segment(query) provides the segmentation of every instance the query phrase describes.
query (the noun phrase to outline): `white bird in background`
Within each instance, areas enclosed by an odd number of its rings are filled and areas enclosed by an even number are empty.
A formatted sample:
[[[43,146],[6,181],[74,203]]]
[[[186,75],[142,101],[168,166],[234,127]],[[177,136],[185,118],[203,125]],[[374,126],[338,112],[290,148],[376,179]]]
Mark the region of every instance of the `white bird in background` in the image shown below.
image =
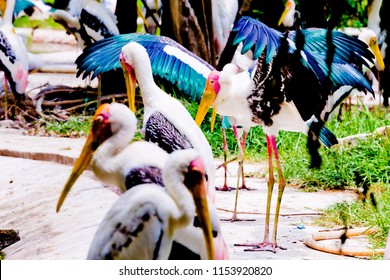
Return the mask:
[[[1,0],[0,3],[1,10],[3,17],[0,28],[0,39],[2,48],[0,54],[0,70],[4,72],[5,76],[5,82],[4,86],[5,94],[5,118],[8,118],[8,82],[14,95],[15,99],[20,99],[23,94],[25,94],[28,82],[28,58],[27,49],[20,37],[15,34],[14,27],[12,21],[13,12],[15,4],[15,0]]]
[[[384,0],[372,0],[371,3],[372,4],[368,6],[367,11],[368,9],[367,24],[367,28],[373,30],[378,37],[381,31],[380,26],[381,17],[380,19],[380,9],[382,5],[382,1]]]
[[[100,3],[94,0],[70,0],[68,7],[68,11],[58,9],[53,12],[53,19],[62,23],[69,32],[75,36],[80,48],[82,49],[96,41],[119,34],[119,31],[117,27],[117,20],[115,15]]]
[[[214,186],[215,174],[214,160],[211,148],[205,136],[183,104],[179,101],[160,89],[154,82],[150,60],[148,54],[143,46],[135,42],[131,42],[124,46],[120,56],[122,67],[124,71],[128,91],[130,107],[134,109],[136,80],[138,83],[144,106],[143,126],[142,130],[146,141],[154,142],[169,153],[179,149],[193,148],[198,151],[206,167],[206,172],[209,184],[208,188],[210,197],[214,200],[215,190]]]
[[[280,26],[282,23],[286,28],[290,28],[293,27],[295,19],[295,9],[296,5],[294,0],[287,0],[285,4],[285,8],[278,22],[278,26]]]
[[[218,63],[218,58],[219,58],[226,45],[238,11],[238,0],[212,0],[212,15],[214,38],[214,43],[215,53]]]
[[[92,125],[85,144],[79,157],[76,161],[72,171],[63,189],[57,205],[57,211],[59,211],[67,195],[78,178],[91,162],[92,169],[96,177],[105,184],[119,187],[125,194],[134,187],[144,184],[151,184],[162,189],[165,185],[162,176],[162,171],[169,155],[155,144],[144,141],[137,141],[130,144],[136,131],[136,118],[127,106],[117,103],[101,105],[97,110],[93,119]],[[170,259],[207,259],[208,257],[203,235],[199,225],[199,219],[193,216],[194,223],[178,230],[174,238]],[[219,259],[229,258],[227,248],[222,236],[215,208],[212,202],[208,200],[208,206],[216,248],[214,258]],[[98,231],[99,236],[106,236],[110,230],[106,227],[104,232]],[[96,246],[92,246],[90,250],[98,250]],[[111,239],[112,242],[122,240]],[[110,229],[115,232],[115,228]]]
[[[53,19],[63,25],[70,33],[74,35],[78,43],[79,48],[82,50],[86,47],[99,40],[119,34],[119,30],[117,26],[117,19],[115,15],[101,3],[94,0],[70,0],[68,7],[68,11],[58,9],[53,12]],[[101,104],[101,80],[99,76],[98,81],[98,91],[97,95],[98,104]]]

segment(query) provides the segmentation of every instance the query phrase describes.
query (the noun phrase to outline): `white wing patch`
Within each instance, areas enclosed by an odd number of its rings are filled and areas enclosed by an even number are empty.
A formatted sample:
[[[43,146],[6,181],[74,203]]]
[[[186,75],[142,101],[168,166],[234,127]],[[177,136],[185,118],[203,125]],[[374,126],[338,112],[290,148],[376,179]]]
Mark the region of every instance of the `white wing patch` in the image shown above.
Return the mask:
[[[169,55],[171,55],[175,57],[184,63],[188,65],[197,72],[207,78],[211,71],[208,67],[199,60],[182,51],[175,47],[168,45],[166,45],[163,50],[165,52]]]

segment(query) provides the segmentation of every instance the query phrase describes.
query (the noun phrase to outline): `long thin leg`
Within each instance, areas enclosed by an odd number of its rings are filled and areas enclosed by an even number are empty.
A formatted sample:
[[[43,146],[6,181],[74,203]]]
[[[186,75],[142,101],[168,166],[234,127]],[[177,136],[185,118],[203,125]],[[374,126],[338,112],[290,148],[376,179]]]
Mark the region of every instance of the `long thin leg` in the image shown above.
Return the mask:
[[[237,174],[237,184],[236,189],[235,202],[233,214],[232,218],[229,220],[233,222],[236,221],[242,221],[242,219],[237,218],[237,211],[238,197],[239,185],[242,165],[243,151],[241,143],[239,134],[237,131],[237,127],[235,126],[233,126],[233,130],[236,140],[238,144],[239,152],[239,156],[238,160],[239,164]],[[244,219],[247,221],[254,221],[254,219]]]
[[[267,146],[268,156],[269,174],[269,178],[267,184],[268,191],[267,192],[267,197],[266,214],[265,223],[264,236],[263,241],[259,243],[249,244],[235,244],[235,246],[243,246],[254,247],[252,248],[246,249],[243,251],[270,251],[276,253],[276,246],[284,250],[276,244],[275,239],[276,241],[275,234],[275,229],[274,232],[274,238],[273,242],[270,242],[269,235],[270,213],[271,204],[273,188],[274,184],[274,178],[273,163],[272,158],[274,153],[275,157],[278,156],[276,144],[276,140],[275,136],[266,135]],[[275,216],[275,222],[279,221]],[[284,181],[283,174],[282,176],[282,181]],[[280,162],[276,164],[280,166]],[[279,215],[279,210],[277,210],[277,211]],[[283,194],[284,186],[282,192]],[[280,187],[279,192],[280,194]],[[281,195],[280,198],[281,201]]]
[[[245,183],[244,163],[244,153],[246,142],[248,132],[244,130],[240,140],[240,143],[242,148],[243,154],[242,158],[242,162],[238,164],[241,166],[241,173],[242,183],[240,189],[251,190],[252,190],[252,188],[248,188]]]
[[[8,100],[9,94],[8,81],[4,74],[4,115],[5,120],[8,120],[8,112],[9,108]]]
[[[224,183],[222,188],[216,188],[216,190],[221,191],[229,191],[233,188],[228,187],[227,182],[227,163],[228,165],[227,158],[227,146],[226,131],[223,127],[222,129],[223,144],[222,148],[224,155],[224,162],[222,165],[224,169]]]
[[[273,243],[278,247],[282,249],[285,249],[277,245],[277,234],[279,215],[282,198],[286,184],[285,178],[284,178],[280,161],[278,153],[278,151],[276,143],[276,137],[272,135],[271,139],[271,143],[272,145],[275,158],[278,175],[279,182],[278,187],[278,196],[277,198],[274,222]]]

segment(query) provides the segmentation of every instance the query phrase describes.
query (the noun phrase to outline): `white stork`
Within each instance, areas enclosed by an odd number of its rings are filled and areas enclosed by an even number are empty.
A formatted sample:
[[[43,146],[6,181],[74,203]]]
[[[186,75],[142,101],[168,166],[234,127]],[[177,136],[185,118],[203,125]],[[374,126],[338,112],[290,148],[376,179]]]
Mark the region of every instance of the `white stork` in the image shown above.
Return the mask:
[[[93,119],[92,125],[85,144],[79,157],[76,161],[72,171],[64,187],[57,205],[57,211],[59,211],[67,195],[78,178],[91,162],[92,169],[97,178],[104,183],[120,187],[127,198],[120,198],[121,202],[130,198],[126,192],[137,193],[137,197],[141,198],[142,186],[151,185],[153,190],[159,189],[163,190],[169,183],[163,179],[162,171],[167,161],[168,154],[153,143],[143,141],[139,141],[128,144],[132,141],[136,128],[136,118],[129,108],[121,103],[102,104],[97,110]],[[193,215],[192,219],[194,222],[183,228],[177,229],[173,239],[173,245],[169,258],[174,259],[184,258],[193,259],[208,259],[207,249],[201,229],[198,216]],[[215,247],[213,258],[218,259],[228,259],[228,251],[222,236],[216,211],[212,202],[208,200],[208,205],[214,238]],[[98,230],[95,239],[106,237],[110,234],[110,230],[115,232],[115,227],[111,228],[104,226],[104,231]],[[99,251],[99,254],[103,254],[102,242],[96,241],[91,247],[91,252]],[[106,242],[121,242],[120,236],[118,240],[114,238]],[[194,205],[191,201],[184,200],[187,204]],[[114,219],[122,219],[123,217],[117,215]],[[123,211],[129,210],[128,206],[124,207]],[[110,257],[104,254],[101,258]],[[147,186],[145,194],[150,190]],[[115,204],[118,211],[119,204]],[[133,187],[138,191],[132,191]],[[110,256],[115,257],[115,253]],[[97,257],[96,253],[93,258]]]
[[[284,130],[303,133],[308,136],[309,126],[321,124],[318,110],[315,106],[324,106],[319,100],[311,99],[311,104],[304,103],[310,96],[304,94],[301,81],[297,80],[302,72],[306,89],[310,88],[313,92],[321,90],[319,86],[328,73],[325,61],[326,53],[325,30],[315,29],[302,31],[305,36],[304,48],[299,52],[300,60],[294,60],[294,55],[296,48],[294,36],[286,37],[281,33],[259,22],[244,16],[237,24],[234,30],[238,32],[235,43],[244,41],[243,52],[252,48],[256,44],[254,48],[254,55],[259,58],[257,64],[252,72],[244,71],[237,74],[231,71],[213,71],[209,76],[196,119],[197,124],[201,123],[210,105],[221,115],[238,117],[240,124],[246,127],[261,125],[266,133],[269,165],[269,173],[266,218],[265,230],[263,242],[254,245],[253,250],[262,250],[270,245],[273,252],[277,246],[276,238],[279,213],[281,200],[286,183],[283,174],[276,144],[276,137],[279,130]],[[372,61],[373,55],[369,52],[368,48],[359,41],[342,33],[333,33],[336,50],[330,78],[333,89],[346,85],[372,90],[369,84],[364,78],[361,73],[348,64],[349,60],[366,64],[365,59]],[[274,155],[279,179],[278,195],[275,214],[273,238],[269,239],[270,206],[274,181],[272,154]],[[328,138],[331,134],[321,125],[315,137],[319,137],[328,147],[334,144],[335,138]]]
[[[87,259],[129,259],[134,260],[139,259],[152,260],[157,259],[161,260],[169,258],[174,240],[180,229],[190,226],[196,213],[203,231],[207,251],[208,259],[214,259],[214,252],[212,232],[209,215],[205,185],[205,175],[204,167],[196,151],[192,149],[174,151],[168,158],[163,170],[163,179],[165,190],[156,184],[140,184],[125,192],[111,208],[101,223],[92,242]]]
[[[68,7],[68,11],[58,9],[53,12],[53,19],[63,24],[65,28],[75,36],[80,48],[82,49],[96,41],[119,34],[119,31],[117,27],[117,20],[115,15],[107,9],[100,3],[95,0],[70,0]]]
[[[94,0],[70,0],[68,7],[68,11],[58,9],[53,12],[53,19],[62,24],[70,33],[74,35],[81,50],[95,42],[108,37],[119,34],[119,30],[117,26],[117,20],[115,15],[101,3]],[[101,104],[101,81],[99,76],[98,83],[98,104]]]
[[[127,83],[130,107],[134,110],[135,94],[135,86],[137,80],[143,100],[144,109],[143,126],[142,130],[146,141],[154,142],[169,153],[181,149],[193,148],[198,151],[205,165],[209,184],[209,193],[212,199],[214,199],[214,186],[215,174],[213,154],[210,146],[206,138],[201,130],[195,123],[192,117],[184,106],[179,101],[160,89],[154,82],[150,60],[147,52],[143,46],[135,42],[130,42],[122,48],[122,52],[120,56],[121,63],[125,74]]]
[[[5,82],[4,86],[5,92],[5,118],[8,118],[8,82],[14,95],[15,99],[19,99],[25,92],[28,82],[28,59],[27,48],[23,42],[15,33],[12,20],[14,7],[15,7],[15,0],[9,0],[7,1],[1,0],[2,13],[3,17],[0,28],[0,44],[1,48],[0,55],[0,70],[4,72],[5,76]]]

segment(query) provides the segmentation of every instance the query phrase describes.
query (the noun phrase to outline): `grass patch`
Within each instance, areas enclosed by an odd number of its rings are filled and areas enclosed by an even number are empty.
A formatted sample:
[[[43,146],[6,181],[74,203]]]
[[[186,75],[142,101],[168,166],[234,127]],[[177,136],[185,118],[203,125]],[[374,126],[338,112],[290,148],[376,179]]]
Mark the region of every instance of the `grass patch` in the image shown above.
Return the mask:
[[[21,17],[16,19],[14,23],[14,26],[20,28],[33,28],[50,29],[54,29],[61,30],[65,28],[60,24],[54,21],[55,20],[51,17],[50,17],[44,20],[38,20],[36,19],[32,20],[27,16],[23,16]]]
[[[365,200],[359,200],[349,203],[346,202],[342,203],[337,203],[326,210],[321,218],[317,220],[316,224],[330,228],[339,226],[354,227],[370,227],[374,226],[378,227],[379,231],[373,235],[369,235],[369,240],[375,248],[385,248],[387,236],[389,232],[390,220],[390,190],[389,185],[385,186],[376,185],[371,187],[371,191],[373,199],[366,198]]]
[[[75,137],[86,136],[90,128],[92,117],[90,116],[70,116],[67,120],[63,121],[48,121],[44,122],[46,132],[50,135],[56,135],[64,137]]]

